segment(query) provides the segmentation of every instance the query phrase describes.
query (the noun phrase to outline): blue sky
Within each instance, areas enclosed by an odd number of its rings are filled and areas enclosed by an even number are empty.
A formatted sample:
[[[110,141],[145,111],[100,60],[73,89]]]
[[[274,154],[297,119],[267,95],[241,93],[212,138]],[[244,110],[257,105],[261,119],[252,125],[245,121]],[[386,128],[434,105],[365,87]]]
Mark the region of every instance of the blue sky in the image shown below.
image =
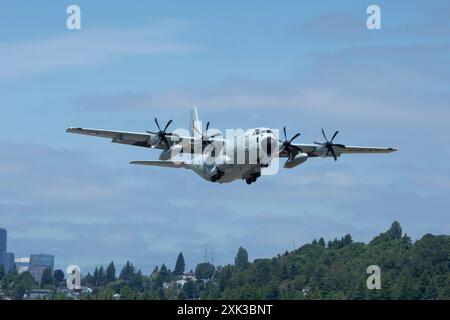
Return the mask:
[[[0,123],[0,225],[9,230],[9,247],[18,257],[40,252],[55,254],[59,268],[75,263],[89,271],[94,265],[131,260],[146,273],[163,261],[172,268],[179,251],[183,252],[190,268],[204,259],[204,246],[214,247],[216,264],[231,263],[239,245],[248,249],[250,258],[270,257],[321,236],[330,239],[351,233],[357,241],[368,241],[397,219],[414,240],[426,233],[448,234],[450,230],[450,161],[448,122],[450,114],[450,7],[446,1],[317,1],[267,1],[227,2],[195,1],[151,2],[135,1],[19,1],[2,3],[0,15],[0,98],[2,114]],[[139,131],[154,128],[154,115],[163,122],[173,118],[175,127],[186,127],[190,108],[197,104],[201,118],[219,129],[287,126],[290,133],[302,132],[300,141],[308,143],[321,138],[320,129],[342,131],[336,141],[350,145],[398,146],[399,152],[386,156],[342,156],[336,164],[329,159],[312,159],[292,170],[282,170],[277,176],[264,177],[250,187],[240,181],[223,186],[205,182],[191,172],[129,166],[128,161],[157,158],[157,151],[111,144],[106,140],[65,134],[66,127],[78,126]],[[82,8],[82,30],[70,31],[65,28],[67,6],[74,3]],[[366,27],[366,6],[375,3],[381,7],[382,30],[369,31]]]

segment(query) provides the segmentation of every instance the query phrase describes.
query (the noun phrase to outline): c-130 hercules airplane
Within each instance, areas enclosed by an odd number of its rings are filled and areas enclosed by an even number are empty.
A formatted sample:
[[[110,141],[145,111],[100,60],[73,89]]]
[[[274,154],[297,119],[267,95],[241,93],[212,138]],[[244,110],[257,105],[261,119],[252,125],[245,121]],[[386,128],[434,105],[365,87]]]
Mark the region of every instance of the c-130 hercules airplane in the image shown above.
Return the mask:
[[[240,179],[245,180],[247,184],[253,183],[260,177],[263,168],[268,168],[272,161],[277,158],[287,158],[283,167],[289,169],[293,168],[303,163],[309,158],[318,158],[333,157],[335,161],[343,154],[358,154],[391,153],[398,149],[392,148],[349,146],[333,143],[339,131],[335,132],[330,140],[322,128],[322,132],[325,142],[314,142],[314,144],[298,144],[292,142],[301,135],[296,133],[292,138],[287,139],[286,127],[283,128],[284,141],[278,139],[275,131],[268,128],[260,128],[250,129],[227,139],[219,138],[220,132],[209,130],[209,122],[207,123],[205,132],[203,134],[196,107],[191,110],[190,130],[177,130],[171,133],[166,131],[172,122],[171,119],[162,130],[156,117],[155,121],[158,131],[153,132],[147,131],[142,133],[69,127],[66,132],[113,139],[113,143],[125,144],[163,150],[160,155],[159,160],[141,161],[132,161],[131,164],[173,168],[183,168],[192,170],[204,179],[212,182],[227,183]]]

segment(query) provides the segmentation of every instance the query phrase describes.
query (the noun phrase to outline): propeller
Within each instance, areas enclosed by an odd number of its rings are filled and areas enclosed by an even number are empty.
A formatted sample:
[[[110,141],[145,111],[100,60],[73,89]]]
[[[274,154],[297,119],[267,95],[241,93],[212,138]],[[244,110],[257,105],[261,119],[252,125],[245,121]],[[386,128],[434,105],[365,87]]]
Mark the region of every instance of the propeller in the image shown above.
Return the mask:
[[[337,144],[333,143],[334,140],[337,135],[338,135],[339,131],[336,131],[333,135],[330,141],[328,139],[324,131],[324,129],[322,129],[322,133],[326,141],[327,142],[322,143],[318,142],[314,142],[315,144],[322,145],[326,150],[325,156],[326,156],[330,153],[331,153],[335,161],[337,161],[337,156],[335,152],[334,147],[346,148],[345,145],[341,144]]]
[[[202,134],[194,125],[194,130],[199,134],[201,135],[202,143],[203,145],[209,143],[209,139],[212,138],[222,135],[221,134],[220,132],[209,135],[207,134],[210,126],[210,122],[208,121],[206,125],[206,128],[204,133]]]
[[[157,127],[159,131],[158,132],[146,131],[146,132],[150,134],[154,134],[158,136],[158,140],[156,144],[155,142],[155,145],[159,145],[162,140],[166,145],[168,149],[170,147],[169,143],[166,137],[173,135],[170,133],[165,132],[172,122],[172,120],[169,120],[163,130],[162,130],[156,117],[154,118]]]
[[[300,136],[300,133],[295,134],[289,141],[287,138],[286,128],[285,125],[283,129],[285,140],[286,141],[283,141],[279,140],[279,141],[282,145],[282,147],[279,152],[280,153],[286,150],[290,158],[292,154],[294,154],[295,151],[300,152],[302,152],[301,148],[292,144],[293,140],[294,140]]]

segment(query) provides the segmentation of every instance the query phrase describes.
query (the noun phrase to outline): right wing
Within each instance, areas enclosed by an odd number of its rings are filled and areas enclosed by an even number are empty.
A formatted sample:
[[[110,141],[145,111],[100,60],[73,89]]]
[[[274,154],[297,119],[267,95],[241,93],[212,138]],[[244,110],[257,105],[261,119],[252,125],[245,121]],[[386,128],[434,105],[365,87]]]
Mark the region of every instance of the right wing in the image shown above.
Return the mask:
[[[381,147],[371,147],[349,146],[345,146],[345,149],[338,146],[335,146],[334,149],[338,157],[342,154],[380,154],[391,153],[397,151],[397,148]],[[307,153],[309,157],[314,157],[321,156],[320,152],[320,145],[314,144],[297,144],[293,143],[291,144],[301,149],[303,152]],[[282,157],[287,157],[290,155],[286,151],[282,151],[279,156]],[[333,155],[329,154],[327,156],[331,157]]]
[[[154,166],[159,167],[180,168],[190,168],[193,164],[189,162],[183,161],[169,161],[155,160],[153,161],[134,161],[130,162],[130,164],[139,165]]]
[[[85,135],[112,139],[113,143],[125,144],[129,145],[166,150],[167,146],[165,144],[156,134],[150,133],[144,133],[120,131],[85,128],[77,128],[71,127],[65,131],[69,133]],[[170,146],[181,143],[189,145],[194,143],[194,139],[191,137],[183,137],[173,133],[167,133],[166,138]]]
[[[112,142],[115,143],[125,144],[143,147],[157,147],[152,145],[150,141],[151,141],[154,135],[147,133],[140,133],[120,131],[105,130],[85,128],[75,128],[71,127],[65,131],[69,133],[79,134],[97,137],[108,138],[112,139]]]
[[[167,150],[167,146],[165,144],[156,134],[108,130],[86,128],[70,127],[65,131],[69,133],[85,135],[112,139],[112,143],[126,144],[135,146]],[[177,144],[181,144],[185,150],[189,150],[189,153],[202,154],[203,150],[200,138],[181,136],[175,133],[169,133],[165,136],[170,146]],[[214,137],[209,138],[209,142],[216,143],[219,147],[224,145],[226,141],[225,139]]]

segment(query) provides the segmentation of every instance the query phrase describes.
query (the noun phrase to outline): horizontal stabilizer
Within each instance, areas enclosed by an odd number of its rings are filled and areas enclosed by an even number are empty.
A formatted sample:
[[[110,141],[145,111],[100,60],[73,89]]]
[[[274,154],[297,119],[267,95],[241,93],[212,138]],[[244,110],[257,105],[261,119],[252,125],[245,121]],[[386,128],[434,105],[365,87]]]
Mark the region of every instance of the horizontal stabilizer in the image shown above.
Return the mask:
[[[130,162],[130,164],[139,165],[154,166],[159,167],[180,168],[189,168],[192,164],[185,161],[171,161],[156,160],[152,161],[134,161]]]

